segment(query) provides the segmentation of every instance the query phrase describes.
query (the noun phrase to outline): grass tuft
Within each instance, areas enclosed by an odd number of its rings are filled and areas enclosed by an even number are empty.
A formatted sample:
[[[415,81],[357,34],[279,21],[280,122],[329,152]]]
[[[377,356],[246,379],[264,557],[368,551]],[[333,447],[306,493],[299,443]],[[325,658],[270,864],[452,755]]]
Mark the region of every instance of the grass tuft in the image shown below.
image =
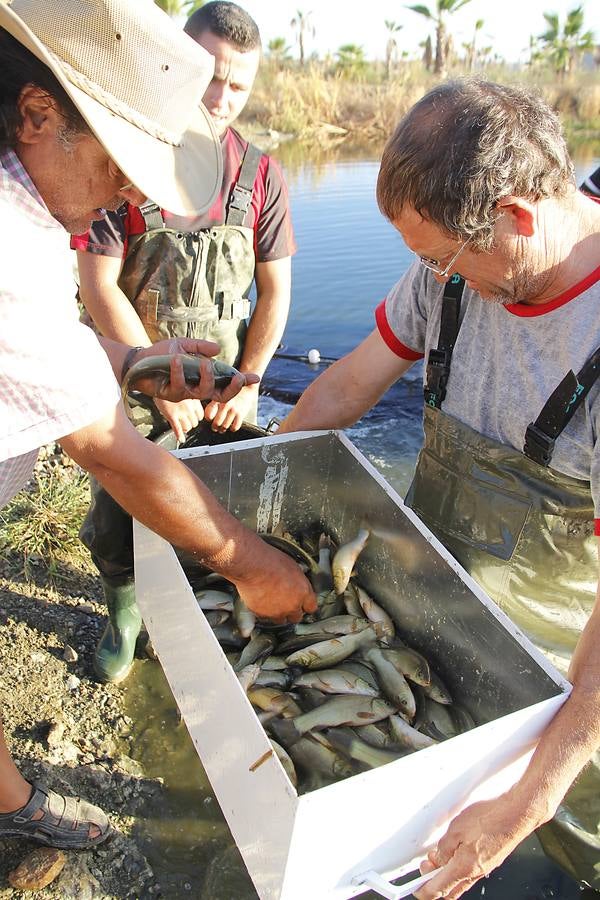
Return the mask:
[[[73,468],[54,467],[35,476],[35,482],[31,489],[22,490],[0,513],[0,555],[21,558],[25,577],[29,580],[31,576],[31,565],[42,566],[51,580],[60,578],[60,564],[68,563],[71,567],[91,571],[91,564],[88,551],[79,540],[78,532],[90,501],[89,481],[86,475]]]

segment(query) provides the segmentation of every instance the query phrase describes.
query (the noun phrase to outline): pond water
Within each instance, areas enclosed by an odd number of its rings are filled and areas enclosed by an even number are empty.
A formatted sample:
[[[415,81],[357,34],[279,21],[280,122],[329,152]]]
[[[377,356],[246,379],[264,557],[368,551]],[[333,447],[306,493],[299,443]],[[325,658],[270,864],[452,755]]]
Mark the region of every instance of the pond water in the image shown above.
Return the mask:
[[[374,309],[413,259],[395,230],[380,215],[374,198],[378,161],[373,151],[340,151],[308,155],[294,146],[284,146],[277,153],[286,169],[298,248],[293,264],[293,300],[282,353],[301,356],[315,346],[325,357],[338,357],[350,350],[374,328]],[[205,900],[255,900],[256,896],[184,726],[178,723],[177,712],[160,667],[150,660],[139,661],[127,686],[127,702],[134,720],[133,751],[149,775],[164,778],[165,792],[142,825],[146,851],[160,881],[164,898],[196,897]],[[347,434],[401,493],[406,489],[421,437],[422,388],[420,367],[415,367],[402,382],[394,386],[371,412]],[[554,897],[570,900],[578,896],[577,887],[546,860],[533,839],[516,856],[468,896],[497,900],[510,894],[517,900]],[[321,369],[296,360],[275,359],[264,380],[259,417],[264,424],[272,416],[284,417],[299,395]],[[573,148],[579,182],[600,164],[600,144]]]

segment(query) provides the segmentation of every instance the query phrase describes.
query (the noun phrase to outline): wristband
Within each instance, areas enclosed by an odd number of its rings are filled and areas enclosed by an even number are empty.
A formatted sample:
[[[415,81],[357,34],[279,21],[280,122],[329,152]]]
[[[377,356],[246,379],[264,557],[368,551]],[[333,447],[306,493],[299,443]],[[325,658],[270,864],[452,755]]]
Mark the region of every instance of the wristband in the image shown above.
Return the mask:
[[[145,348],[142,346],[137,346],[129,349],[124,359],[121,372],[121,384],[130,368],[137,353]]]

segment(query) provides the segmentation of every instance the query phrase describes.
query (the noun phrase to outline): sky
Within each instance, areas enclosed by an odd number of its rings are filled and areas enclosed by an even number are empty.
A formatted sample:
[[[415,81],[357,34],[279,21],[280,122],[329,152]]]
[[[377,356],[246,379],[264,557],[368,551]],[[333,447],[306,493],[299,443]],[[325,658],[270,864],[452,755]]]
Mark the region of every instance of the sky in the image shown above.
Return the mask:
[[[285,37],[295,56],[298,50],[290,23],[297,10],[308,13],[315,29],[315,37],[306,38],[306,53],[317,50],[320,56],[335,52],[342,44],[351,43],[362,46],[368,59],[383,58],[388,35],[384,23],[387,18],[403,26],[396,36],[399,50],[419,54],[418,45],[433,29],[430,21],[406,8],[407,4],[394,0],[367,0],[366,4],[354,0],[237,0],[255,19],[260,29],[264,48],[273,37]],[[449,18],[456,47],[471,39],[475,22],[480,18],[485,22],[477,42],[483,46],[490,46],[508,62],[526,58],[530,35],[538,35],[545,30],[544,12],[558,13],[562,24],[568,11],[579,5],[584,9],[584,30],[593,30],[597,44],[600,43],[600,0],[472,0]],[[424,0],[421,5],[434,9],[436,0]]]

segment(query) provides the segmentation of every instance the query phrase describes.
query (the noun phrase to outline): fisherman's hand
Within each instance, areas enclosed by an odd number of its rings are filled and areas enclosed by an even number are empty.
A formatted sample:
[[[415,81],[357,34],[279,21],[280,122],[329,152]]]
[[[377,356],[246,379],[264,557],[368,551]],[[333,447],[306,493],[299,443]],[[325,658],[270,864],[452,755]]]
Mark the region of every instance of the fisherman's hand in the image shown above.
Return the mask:
[[[172,355],[169,379],[158,382],[150,378],[136,380],[135,388],[150,396],[173,402],[190,399],[197,400],[215,400],[220,403],[225,403],[237,395],[242,388],[260,382],[259,376],[253,373],[237,374],[225,388],[215,389],[213,369],[210,358],[219,352],[219,346],[216,342],[184,338],[174,338],[158,342],[150,347],[141,349],[135,356],[135,363],[147,357],[159,355]],[[199,383],[195,385],[186,383],[181,360],[179,354],[198,356]]]
[[[245,605],[259,617],[278,623],[297,622],[307,613],[314,613],[317,608],[316,598],[310,583],[296,562],[285,554],[265,544],[257,568],[261,571],[258,576],[235,580],[236,587]]]
[[[508,793],[497,799],[477,803],[467,808],[452,821],[447,832],[421,865],[423,875],[441,867],[441,871],[413,895],[420,900],[435,900],[439,898],[458,899],[480,879],[486,876],[501,864],[509,855],[543,820],[536,820],[531,812],[523,809],[512,794]]]
[[[157,409],[170,425],[178,441],[182,443],[185,439],[187,432],[194,428],[203,420],[204,414],[204,408],[201,401],[193,399],[185,400],[175,403],[157,398],[153,401]]]
[[[249,412],[255,407],[258,394],[258,384],[252,384],[242,388],[237,396],[225,403],[220,403],[216,401],[211,401],[207,404],[204,414],[206,420],[211,422],[213,431],[221,433],[228,431],[236,432],[240,429]]]

